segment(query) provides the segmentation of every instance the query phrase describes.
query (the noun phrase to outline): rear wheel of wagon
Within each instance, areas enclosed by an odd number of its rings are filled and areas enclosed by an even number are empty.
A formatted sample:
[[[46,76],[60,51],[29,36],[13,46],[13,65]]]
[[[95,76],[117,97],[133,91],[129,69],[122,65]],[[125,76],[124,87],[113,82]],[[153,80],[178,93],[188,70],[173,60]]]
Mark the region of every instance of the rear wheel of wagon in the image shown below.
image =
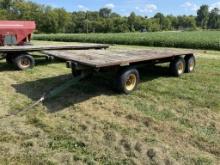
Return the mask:
[[[123,69],[120,71],[119,72],[117,76],[117,81],[116,86],[118,91],[122,93],[129,94],[134,91],[137,87],[139,83],[140,79],[139,73],[137,69],[133,68],[125,68],[127,69]]]
[[[186,66],[185,73],[190,73],[194,71],[196,64],[196,60],[194,55],[188,55],[190,56],[186,56],[185,59]]]
[[[184,75],[186,65],[185,62],[184,58],[180,57],[175,58],[172,62],[171,60],[170,66],[170,68],[172,75],[173,75],[177,77],[180,77],[183,73]]]
[[[14,63],[17,68],[17,69],[22,70],[30,69],[34,67],[35,65],[35,61],[33,57],[27,54],[23,54],[25,55],[21,55],[17,56],[14,60]]]

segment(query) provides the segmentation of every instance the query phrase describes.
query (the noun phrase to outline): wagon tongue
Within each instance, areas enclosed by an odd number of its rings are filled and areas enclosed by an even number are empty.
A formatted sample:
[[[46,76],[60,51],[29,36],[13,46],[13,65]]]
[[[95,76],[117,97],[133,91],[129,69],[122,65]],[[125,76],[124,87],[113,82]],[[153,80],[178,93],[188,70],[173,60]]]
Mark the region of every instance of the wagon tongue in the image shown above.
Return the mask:
[[[17,115],[21,113],[23,113],[30,110],[41,103],[47,99],[50,99],[57,96],[65,90],[69,88],[74,85],[75,85],[81,80],[84,78],[85,78],[86,75],[82,74],[82,75],[77,77],[73,79],[70,79],[61,85],[53,89],[46,93],[44,93],[40,99],[28,106],[26,108],[22,110],[15,111],[11,113],[4,116],[0,117],[0,119],[3,119]]]

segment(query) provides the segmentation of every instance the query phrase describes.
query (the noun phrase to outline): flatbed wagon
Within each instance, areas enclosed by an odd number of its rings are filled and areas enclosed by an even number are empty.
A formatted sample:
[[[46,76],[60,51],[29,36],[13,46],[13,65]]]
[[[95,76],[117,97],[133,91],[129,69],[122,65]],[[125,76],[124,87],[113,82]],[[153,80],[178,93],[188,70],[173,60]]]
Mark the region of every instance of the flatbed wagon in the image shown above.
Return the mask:
[[[67,62],[67,67],[72,69],[72,74],[76,77],[88,75],[94,72],[100,72],[116,70],[116,86],[119,92],[123,92],[127,94],[135,90],[138,85],[140,78],[138,69],[149,64],[166,63],[170,63],[170,70],[173,75],[178,77],[185,73],[193,72],[196,64],[196,60],[194,54],[191,52],[185,51],[163,50],[165,51],[145,50],[134,50],[130,51],[114,50],[94,50],[72,51],[68,50],[60,51],[44,51],[45,54],[66,60]]]
[[[108,45],[76,45],[78,46],[72,45],[66,45],[56,46],[50,45],[52,46],[44,45],[32,46],[30,42],[32,34],[36,28],[36,24],[35,21],[19,21],[3,20],[5,21],[0,21],[0,59],[2,59],[6,58],[7,63],[12,64],[14,64],[19,70],[23,70],[31,68],[33,68],[35,64],[35,61],[33,57],[30,53],[32,52],[48,50],[77,50],[98,49],[105,49],[109,47]],[[50,60],[50,56],[46,56],[49,58]]]
[[[7,62],[7,63],[15,65],[19,70],[23,70],[31,68],[33,68],[35,64],[35,61],[33,57],[30,53],[35,52],[40,52],[48,50],[81,50],[96,49],[94,50],[101,49],[106,49],[110,46],[106,45],[90,44],[84,44],[82,45],[63,45],[59,46],[49,45],[46,46],[42,45],[35,45],[37,46],[32,45],[12,46],[6,46],[0,47],[0,55],[2,59],[5,58]],[[49,58],[50,58],[50,56],[46,56]]]

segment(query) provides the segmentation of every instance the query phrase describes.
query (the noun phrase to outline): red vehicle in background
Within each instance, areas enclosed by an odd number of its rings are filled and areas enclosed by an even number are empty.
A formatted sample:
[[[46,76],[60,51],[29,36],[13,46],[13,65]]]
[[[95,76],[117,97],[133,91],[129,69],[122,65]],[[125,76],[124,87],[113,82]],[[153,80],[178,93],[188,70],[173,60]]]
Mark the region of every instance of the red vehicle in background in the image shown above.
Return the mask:
[[[34,21],[0,21],[0,46],[6,46],[19,45],[23,45],[31,40],[31,36],[35,29],[36,29],[36,25]]]
[[[48,59],[53,59],[53,56],[49,56],[43,53],[44,50],[78,50],[99,49],[107,48],[110,46],[106,45],[78,45],[80,46],[72,45],[63,45],[57,46],[51,45],[36,45],[36,46],[28,44],[30,42],[32,34],[36,28],[36,25],[34,21],[1,21],[0,19],[0,59],[6,59],[7,64],[12,64],[16,66],[17,69],[22,70],[33,68],[35,64],[35,60],[32,56],[35,55],[30,52],[39,52]]]

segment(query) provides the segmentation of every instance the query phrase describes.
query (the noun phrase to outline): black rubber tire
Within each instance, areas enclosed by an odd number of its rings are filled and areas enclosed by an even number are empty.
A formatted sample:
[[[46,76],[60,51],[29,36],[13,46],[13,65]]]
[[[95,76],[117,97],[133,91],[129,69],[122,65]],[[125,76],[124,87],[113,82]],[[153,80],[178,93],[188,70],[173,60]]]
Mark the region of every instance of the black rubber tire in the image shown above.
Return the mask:
[[[186,73],[190,73],[194,71],[196,64],[196,60],[194,55],[189,55],[191,56],[185,56],[185,59],[184,57],[186,65],[185,72]],[[191,65],[192,62],[193,63],[193,67],[192,69],[190,65]]]
[[[18,55],[13,61],[14,64],[18,70],[23,70],[32,69],[35,65],[35,61],[34,59],[31,55],[25,54],[21,55]],[[27,65],[26,63],[26,65],[22,64],[22,60],[26,60]]]
[[[140,81],[140,76],[138,70],[135,68],[125,68],[121,70],[120,70],[117,75],[116,82],[116,88],[118,92],[122,93],[129,94],[134,91],[137,87]],[[133,89],[132,90],[128,90],[126,87],[126,83],[130,75],[135,75],[136,79],[136,83]]]
[[[7,54],[5,58],[8,65],[9,64],[13,64],[13,55],[9,54]]]
[[[176,77],[179,77],[183,75],[184,74],[186,65],[185,62],[184,58],[180,57],[175,58],[172,62],[171,60],[170,66],[170,70],[172,75]],[[179,67],[182,66],[181,73]]]

